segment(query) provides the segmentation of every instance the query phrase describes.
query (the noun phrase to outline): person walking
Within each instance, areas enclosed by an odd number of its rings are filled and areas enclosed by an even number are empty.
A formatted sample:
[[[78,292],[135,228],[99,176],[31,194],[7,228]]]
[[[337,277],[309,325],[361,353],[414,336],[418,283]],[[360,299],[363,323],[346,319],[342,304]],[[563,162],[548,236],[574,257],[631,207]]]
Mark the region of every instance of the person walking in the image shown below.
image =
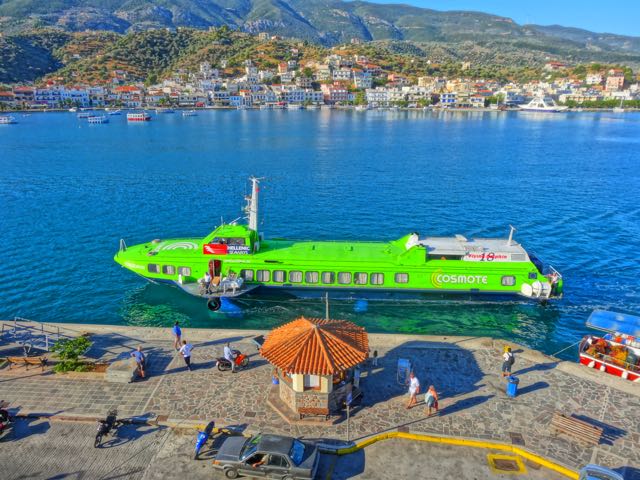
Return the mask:
[[[432,416],[432,409],[435,409],[435,413],[439,412],[438,411],[438,395],[433,385],[430,385],[425,395],[425,404],[427,408],[427,412],[428,416]]]
[[[409,402],[406,407],[406,409],[412,408],[417,402],[416,396],[420,390],[420,384],[418,379],[413,372],[411,372],[408,379],[409,393],[410,397]]]
[[[506,377],[511,375],[511,368],[515,361],[515,359],[510,346],[505,346],[504,348],[502,368],[502,377]]]
[[[138,346],[137,349],[132,352],[131,355],[135,360],[137,364],[138,368],[138,373],[141,378],[145,378],[145,369],[146,359],[141,346]]]
[[[379,351],[375,350],[373,352],[373,358],[372,363],[373,367],[377,367],[378,365],[378,352]]]
[[[179,351],[182,355],[184,359],[186,365],[189,371],[193,370],[192,369],[191,362],[191,352],[193,348],[193,346],[185,340],[183,340],[183,344]]]
[[[174,348],[176,351],[180,350],[181,346],[181,338],[182,334],[180,326],[178,321],[176,321],[172,329],[172,331],[174,338]]]

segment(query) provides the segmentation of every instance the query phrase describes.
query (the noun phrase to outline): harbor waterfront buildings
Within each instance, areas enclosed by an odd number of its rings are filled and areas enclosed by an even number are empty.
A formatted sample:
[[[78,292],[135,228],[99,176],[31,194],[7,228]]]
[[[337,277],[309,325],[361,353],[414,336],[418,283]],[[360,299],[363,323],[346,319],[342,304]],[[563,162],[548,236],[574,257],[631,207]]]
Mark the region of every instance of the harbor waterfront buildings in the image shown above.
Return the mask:
[[[197,107],[248,107],[296,105],[332,105],[367,104],[371,107],[423,107],[430,105],[452,108],[482,109],[493,103],[509,106],[517,106],[537,97],[550,97],[561,103],[574,102],[578,105],[585,102],[640,100],[640,85],[637,78],[618,68],[603,67],[579,77],[571,74],[567,65],[551,61],[545,68],[544,79],[524,83],[504,82],[475,78],[454,78],[422,76],[414,77],[386,70],[362,55],[341,55],[334,53],[319,61],[290,60],[281,62],[274,68],[259,68],[251,59],[245,60],[238,74],[227,73],[227,60],[221,60],[217,66],[203,61],[197,71],[178,70],[153,86],[130,80],[126,72],[113,70],[109,81],[99,85],[69,84],[49,78],[35,85],[17,85],[0,88],[0,109],[116,108]],[[298,54],[292,48],[292,57]]]

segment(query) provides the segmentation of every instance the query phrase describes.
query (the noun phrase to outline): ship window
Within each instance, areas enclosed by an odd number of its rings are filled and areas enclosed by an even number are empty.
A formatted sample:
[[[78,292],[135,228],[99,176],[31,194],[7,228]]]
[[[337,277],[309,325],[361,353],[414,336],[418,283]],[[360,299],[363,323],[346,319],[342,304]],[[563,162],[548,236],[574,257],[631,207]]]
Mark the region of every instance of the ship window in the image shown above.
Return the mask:
[[[370,283],[373,285],[382,285],[384,282],[384,274],[382,273],[372,273],[370,276]]]
[[[501,281],[502,286],[514,286],[516,282],[516,277],[514,276],[502,276]]]
[[[178,273],[183,276],[190,276],[191,274],[191,268],[189,267],[178,267]]]
[[[289,274],[289,281],[292,283],[301,283],[302,281],[302,272],[300,271],[290,271]]]
[[[148,264],[148,272],[153,273],[160,273],[160,266],[157,264]]]
[[[246,245],[246,239],[243,237],[215,237],[211,242],[211,243],[216,244],[226,244],[231,245],[242,246]]]
[[[175,267],[171,265],[163,265],[162,270],[163,274],[170,275],[174,275],[175,273]]]
[[[281,270],[277,270],[273,271],[273,282],[280,283],[284,283],[285,279],[285,271]]]
[[[352,276],[350,272],[339,272],[338,275],[338,283],[341,284],[350,284],[351,282],[351,276]]]
[[[322,272],[322,283],[327,284],[333,284],[335,281],[335,276],[334,272]]]
[[[395,282],[398,283],[408,283],[409,279],[409,275],[406,273],[396,273],[395,276]]]
[[[251,269],[242,269],[240,272],[240,276],[246,281],[253,281],[254,277],[254,271]]]
[[[537,273],[535,272],[531,272],[528,274],[528,278],[531,279],[537,279]]]
[[[310,272],[305,272],[305,282],[313,284],[318,283],[319,277],[319,273],[314,271],[308,271]]]
[[[359,272],[354,274],[354,283],[358,285],[363,285],[367,283],[368,278],[368,274],[366,273]]]
[[[268,270],[258,270],[257,273],[257,280],[261,282],[268,282],[270,279],[270,271]]]

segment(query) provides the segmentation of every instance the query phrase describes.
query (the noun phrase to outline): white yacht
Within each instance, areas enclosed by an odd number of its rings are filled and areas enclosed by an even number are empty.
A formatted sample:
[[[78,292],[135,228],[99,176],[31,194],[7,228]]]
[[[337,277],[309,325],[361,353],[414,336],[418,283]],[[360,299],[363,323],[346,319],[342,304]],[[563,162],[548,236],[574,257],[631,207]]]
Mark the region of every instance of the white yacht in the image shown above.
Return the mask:
[[[4,125],[13,124],[17,123],[14,116],[0,116],[0,125]]]
[[[558,106],[552,98],[548,97],[537,96],[532,99],[528,104],[519,106],[520,109],[525,111],[544,112],[562,112],[568,110],[568,106]]]

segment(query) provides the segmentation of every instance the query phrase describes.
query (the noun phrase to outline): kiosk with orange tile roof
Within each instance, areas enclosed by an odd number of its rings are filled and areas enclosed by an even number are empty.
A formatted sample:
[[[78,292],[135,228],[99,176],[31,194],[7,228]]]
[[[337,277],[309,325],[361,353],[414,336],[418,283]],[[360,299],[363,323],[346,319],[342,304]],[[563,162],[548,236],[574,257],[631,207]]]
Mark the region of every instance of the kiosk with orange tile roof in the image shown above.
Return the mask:
[[[340,409],[349,393],[355,396],[360,393],[354,386],[354,369],[368,358],[368,337],[364,328],[347,321],[339,320],[309,319],[301,317],[273,330],[267,337],[261,349],[261,355],[276,367],[279,384],[279,397],[294,412],[302,414],[306,412],[324,412],[328,415]]]

